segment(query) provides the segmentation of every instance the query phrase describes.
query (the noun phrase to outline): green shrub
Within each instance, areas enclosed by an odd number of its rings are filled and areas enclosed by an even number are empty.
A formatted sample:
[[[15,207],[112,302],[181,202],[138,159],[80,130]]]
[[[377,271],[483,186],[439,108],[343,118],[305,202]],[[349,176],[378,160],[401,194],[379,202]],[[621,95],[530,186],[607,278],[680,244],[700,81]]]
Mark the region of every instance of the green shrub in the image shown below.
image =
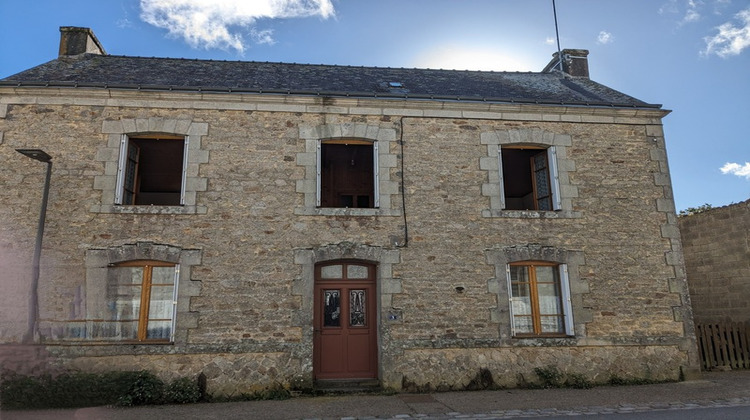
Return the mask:
[[[586,378],[585,375],[577,373],[573,373],[566,379],[565,386],[572,388],[579,389],[589,389],[593,387],[593,383]]]
[[[195,403],[201,400],[201,392],[198,383],[188,378],[181,378],[170,383],[165,392],[165,398],[168,403],[182,404]]]
[[[164,399],[164,383],[152,373],[145,371],[137,372],[130,386],[123,395],[117,399],[117,405],[126,406],[157,404],[162,403]]]
[[[43,401],[39,401],[44,398],[45,393],[43,384],[36,378],[4,373],[2,384],[0,384],[0,400],[4,409],[11,408],[37,407]]]
[[[121,405],[126,406],[162,403],[165,399],[165,387],[162,381],[150,372],[143,371],[139,372],[109,372],[100,374],[76,372],[65,373],[54,377],[49,375],[35,377],[6,373],[2,375],[0,383],[0,400],[4,409],[65,408],[110,405]],[[175,402],[191,402],[196,392],[200,398],[197,383],[193,387],[192,394],[188,391],[187,380],[175,385],[174,398]]]
[[[563,374],[554,366],[549,366],[542,368],[540,367],[534,368],[534,371],[541,381],[541,386],[544,388],[558,388],[562,386],[563,382]]]

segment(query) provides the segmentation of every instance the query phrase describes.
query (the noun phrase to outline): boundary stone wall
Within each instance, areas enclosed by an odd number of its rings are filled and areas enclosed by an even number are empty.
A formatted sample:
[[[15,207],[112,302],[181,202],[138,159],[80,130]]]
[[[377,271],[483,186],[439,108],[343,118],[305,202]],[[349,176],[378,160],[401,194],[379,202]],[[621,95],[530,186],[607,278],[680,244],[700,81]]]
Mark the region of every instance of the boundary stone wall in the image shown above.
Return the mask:
[[[713,323],[725,321],[740,322],[750,322],[750,199],[743,202],[709,210],[701,213],[678,217],[683,242],[685,263],[692,302],[695,323]]]

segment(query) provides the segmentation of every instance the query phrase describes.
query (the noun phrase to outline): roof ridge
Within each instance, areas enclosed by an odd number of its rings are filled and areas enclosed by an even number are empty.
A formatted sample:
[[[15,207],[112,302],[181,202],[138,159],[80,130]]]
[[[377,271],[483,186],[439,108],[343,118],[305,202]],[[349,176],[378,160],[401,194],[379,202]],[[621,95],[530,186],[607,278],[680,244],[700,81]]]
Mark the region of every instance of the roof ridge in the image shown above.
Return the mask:
[[[208,58],[163,57],[153,56],[149,57],[145,56],[140,56],[111,54],[103,55],[88,53],[78,55],[88,58],[96,58],[98,59],[110,57],[116,58],[135,59],[188,61],[205,62],[228,63],[257,64],[265,64],[295,66],[323,67],[340,68],[365,69],[388,70],[440,71],[449,72],[472,73],[507,74],[551,74],[542,72],[528,71],[483,70],[469,69],[451,69],[424,67],[399,67],[383,66],[340,64],[312,63],[308,63],[277,61],[243,60],[212,59]]]

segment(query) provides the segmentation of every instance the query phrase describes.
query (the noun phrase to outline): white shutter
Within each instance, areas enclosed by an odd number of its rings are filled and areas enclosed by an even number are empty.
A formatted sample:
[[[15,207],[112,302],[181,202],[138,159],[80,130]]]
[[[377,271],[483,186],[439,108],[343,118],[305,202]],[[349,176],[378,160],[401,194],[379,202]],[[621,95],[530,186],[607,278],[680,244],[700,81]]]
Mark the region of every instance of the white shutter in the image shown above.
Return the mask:
[[[506,263],[506,272],[507,290],[509,301],[509,311],[511,330],[511,336],[516,336],[515,325],[515,321],[513,311],[513,305],[512,286],[510,269],[510,265]]]
[[[569,279],[568,275],[567,264],[560,264],[559,268],[560,286],[563,308],[563,312],[565,328],[565,334],[569,336],[574,336],[574,329],[570,291]]]
[[[506,209],[506,203],[504,189],[503,169],[502,154],[502,148],[498,145],[498,164],[499,186],[498,184],[499,189],[500,199],[500,209]]]
[[[115,197],[114,204],[122,204],[123,198],[123,191],[125,174],[125,170],[127,158],[128,150],[128,137],[124,133],[121,137],[118,165],[116,183]]]
[[[317,143],[316,154],[316,207],[321,207],[321,182],[322,160],[322,147],[321,142],[319,139]]]
[[[185,136],[183,153],[182,174],[181,186],[180,199],[180,205],[185,205],[185,197],[187,172],[188,160],[189,136]]]
[[[379,168],[378,159],[379,161],[378,143],[376,140],[373,144],[373,166],[374,198],[374,207],[379,209],[380,205],[379,184]]]
[[[552,202],[553,210],[560,210],[561,208],[560,187],[558,171],[556,150],[555,146],[550,146],[547,150],[548,165],[551,188]]]
[[[173,294],[172,309],[172,315],[170,333],[170,342],[174,342],[175,331],[176,327],[177,304],[178,298],[178,290],[180,274],[180,265],[176,263],[175,267],[174,280]]]

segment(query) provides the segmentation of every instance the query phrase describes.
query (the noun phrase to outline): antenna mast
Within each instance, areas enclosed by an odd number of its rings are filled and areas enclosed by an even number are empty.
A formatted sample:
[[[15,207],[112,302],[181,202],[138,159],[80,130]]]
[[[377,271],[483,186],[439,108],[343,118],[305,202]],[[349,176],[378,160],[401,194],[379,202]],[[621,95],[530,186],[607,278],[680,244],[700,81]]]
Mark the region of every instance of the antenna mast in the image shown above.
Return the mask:
[[[553,10],[555,25],[556,37],[558,53],[558,64],[560,71],[563,71],[562,57],[560,44],[560,40],[558,26],[558,21],[557,17],[555,0],[552,0]]]

